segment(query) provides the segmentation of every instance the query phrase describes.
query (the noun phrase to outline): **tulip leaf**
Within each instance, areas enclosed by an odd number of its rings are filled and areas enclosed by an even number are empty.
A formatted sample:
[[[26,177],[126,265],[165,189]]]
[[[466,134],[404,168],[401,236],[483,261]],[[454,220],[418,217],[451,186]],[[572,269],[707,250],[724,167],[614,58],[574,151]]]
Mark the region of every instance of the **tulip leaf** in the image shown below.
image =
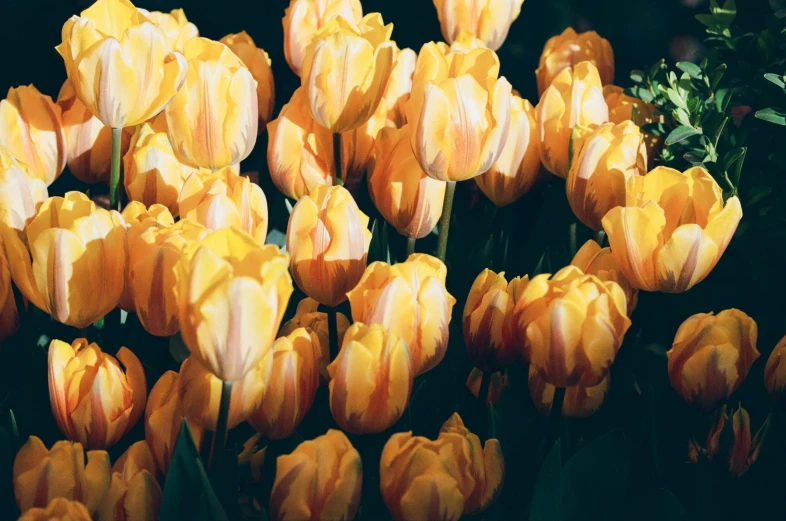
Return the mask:
[[[181,334],[179,332],[169,337],[169,351],[174,360],[179,364],[188,357],[190,353],[188,349],[183,342]]]
[[[563,521],[563,498],[561,493],[563,476],[561,448],[561,441],[557,439],[542,465],[538,474],[529,508],[529,521]]]
[[[369,248],[368,258],[367,262],[370,264],[372,262],[378,261],[390,263],[390,253],[388,239],[387,222],[381,219],[375,219],[371,230],[372,236]]]
[[[665,144],[668,146],[681,142],[693,136],[700,134],[700,132],[694,128],[682,125],[678,127],[671,132],[666,139]]]
[[[285,247],[286,239],[286,233],[278,229],[274,228],[269,231],[266,238],[265,243],[275,245],[281,249]]]

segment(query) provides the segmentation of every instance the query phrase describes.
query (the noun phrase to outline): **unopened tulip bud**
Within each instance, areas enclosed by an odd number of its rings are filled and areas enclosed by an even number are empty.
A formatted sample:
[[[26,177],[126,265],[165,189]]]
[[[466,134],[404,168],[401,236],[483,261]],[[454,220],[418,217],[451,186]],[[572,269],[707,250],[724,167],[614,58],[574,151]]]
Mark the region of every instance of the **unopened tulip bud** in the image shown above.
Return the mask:
[[[183,53],[185,44],[188,40],[200,36],[197,27],[192,23],[188,21],[183,9],[174,9],[168,13],[164,12],[154,11],[145,14],[163,31],[168,44],[171,50]]]
[[[594,275],[603,281],[612,281],[618,284],[622,289],[625,294],[627,303],[627,315],[630,317],[637,304],[638,296],[638,290],[631,285],[622,273],[609,247],[601,248],[595,240],[589,239],[577,252],[571,262],[572,265],[577,267],[587,274]]]
[[[239,33],[226,35],[219,41],[229,47],[241,60],[251,73],[257,83],[258,129],[261,133],[272,116],[275,98],[274,84],[270,58],[264,50],[257,47],[254,41],[249,34],[243,31]]]
[[[729,471],[738,478],[743,476],[757,460],[760,452],[763,440],[766,435],[769,425],[769,417],[752,438],[750,419],[748,412],[743,407],[739,406],[737,410],[732,416],[732,426],[734,438],[734,442],[727,459]]]
[[[61,497],[58,497],[51,500],[46,507],[38,507],[29,509],[20,516],[18,521],[92,521],[89,513],[86,508],[82,503]]]
[[[611,84],[614,80],[615,64],[613,49],[608,41],[601,37],[594,31],[579,33],[569,26],[560,35],[550,38],[545,45],[539,60],[539,66],[536,71],[538,86],[538,92],[542,95],[552,82],[555,77],[563,70],[584,61],[590,62],[597,68],[603,85]]]
[[[775,347],[768,358],[765,368],[764,375],[765,386],[770,394],[777,397],[781,394],[786,386],[786,336],[784,336]]]
[[[602,405],[610,387],[610,378],[608,374],[598,385],[592,387],[574,386],[566,388],[561,410],[561,416],[566,417],[588,417],[595,413]],[[528,385],[531,398],[537,410],[545,416],[550,416],[556,388],[541,378],[532,366],[529,371]]]
[[[133,444],[122,454],[113,467],[110,488],[96,515],[96,521],[141,521],[157,519],[162,499],[162,491],[156,479],[157,471],[154,459],[146,442],[142,440]]]
[[[518,17],[524,0],[434,0],[443,36],[448,43],[453,43],[460,33],[465,31],[477,37],[489,48],[495,51],[501,47],[507,36],[511,25]]]
[[[729,397],[740,385],[747,375],[753,363],[760,355],[756,348],[757,332],[756,322],[743,312],[735,309],[723,310],[717,315],[710,313],[702,313],[691,316],[678,329],[671,349],[667,352],[669,377],[675,392],[691,405],[698,405],[706,410],[710,410]]]

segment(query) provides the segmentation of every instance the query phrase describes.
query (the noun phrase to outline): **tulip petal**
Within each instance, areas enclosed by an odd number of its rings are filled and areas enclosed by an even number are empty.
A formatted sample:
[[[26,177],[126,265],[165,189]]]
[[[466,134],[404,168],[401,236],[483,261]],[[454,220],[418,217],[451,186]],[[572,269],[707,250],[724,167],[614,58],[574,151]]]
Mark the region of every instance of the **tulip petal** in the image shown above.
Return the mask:
[[[658,290],[655,271],[656,263],[654,259],[660,245],[659,236],[666,222],[663,210],[652,201],[648,201],[641,207],[616,207],[609,211],[602,219],[603,227],[607,234],[614,258],[621,270],[634,287],[650,291]]]
[[[86,494],[83,501],[90,513],[95,513],[102,502],[108,493],[111,481],[110,474],[110,462],[108,454],[104,451],[87,451],[87,464],[85,468]]]
[[[125,347],[121,347],[116,356],[121,361],[125,367],[128,384],[132,392],[133,407],[128,422],[127,429],[132,428],[144,412],[147,396],[147,384],[144,369],[141,362],[135,354]]]
[[[705,278],[719,254],[718,246],[703,231],[697,224],[689,224],[678,227],[657,255],[657,260],[659,287],[661,291],[678,293],[685,291]]]

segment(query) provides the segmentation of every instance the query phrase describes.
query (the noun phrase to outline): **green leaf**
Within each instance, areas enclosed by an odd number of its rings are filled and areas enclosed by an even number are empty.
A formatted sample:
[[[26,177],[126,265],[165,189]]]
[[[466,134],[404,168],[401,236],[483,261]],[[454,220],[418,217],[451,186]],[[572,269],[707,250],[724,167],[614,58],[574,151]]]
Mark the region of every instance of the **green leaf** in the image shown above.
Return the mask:
[[[284,198],[285,205],[287,209],[289,215],[291,215],[293,209],[293,205],[289,198]]]
[[[712,28],[716,26],[716,21],[714,16],[709,14],[697,14],[695,17],[699,22],[708,27]]]
[[[372,236],[369,248],[368,259],[368,263],[375,262],[375,261],[390,262],[390,255],[387,230],[387,222],[382,219],[375,219],[372,225]]]
[[[685,514],[685,509],[677,498],[668,489],[652,489],[639,496],[632,500],[626,514],[625,518],[638,521],[678,521],[682,519]]]
[[[786,88],[786,82],[783,81],[783,77],[778,74],[772,73],[764,73],[764,78],[777,86],[781,88]]]
[[[725,113],[732,98],[734,90],[730,88],[719,88],[715,93],[716,107],[719,112]]]
[[[755,113],[755,117],[762,120],[782,126],[786,126],[786,112],[784,109],[776,108],[768,108],[760,110]]]
[[[693,136],[701,134],[700,132],[694,128],[686,126],[680,126],[673,130],[668,136],[665,141],[665,144],[668,146],[681,142]]]
[[[742,147],[729,151],[724,157],[724,163],[727,175],[732,184],[732,188],[735,194],[738,188],[743,164],[747,151],[747,147]]]
[[[644,81],[644,72],[639,70],[632,70],[630,74],[630,79],[636,83],[640,83]]]
[[[697,65],[690,62],[682,61],[676,63],[676,67],[688,74],[691,78],[698,79],[702,77],[702,72],[701,68]]]
[[[268,232],[265,242],[267,244],[271,244],[276,245],[280,249],[285,247],[286,239],[286,233],[278,229],[274,228]]]
[[[493,404],[489,404],[488,411],[488,416],[487,420],[488,424],[488,438],[491,439],[492,438],[499,439],[502,431],[502,419]],[[489,374],[489,379],[491,376]]]
[[[542,465],[538,474],[529,508],[529,521],[563,521],[563,516],[562,478],[563,472],[562,466],[561,445],[559,438],[554,444]]]
[[[174,360],[179,364],[189,356],[190,352],[183,342],[181,334],[179,332],[169,337],[169,351]]]
[[[735,0],[726,0],[721,8],[718,4],[716,0],[711,0],[710,10],[717,21],[723,28],[729,28],[736,17],[736,5]]]

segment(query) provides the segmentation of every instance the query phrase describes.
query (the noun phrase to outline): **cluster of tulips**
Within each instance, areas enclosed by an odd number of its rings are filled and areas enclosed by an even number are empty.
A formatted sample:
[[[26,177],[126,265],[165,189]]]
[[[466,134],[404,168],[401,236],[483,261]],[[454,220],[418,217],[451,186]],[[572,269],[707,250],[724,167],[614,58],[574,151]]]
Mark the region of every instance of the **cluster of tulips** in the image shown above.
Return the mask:
[[[359,0],[293,0],[283,17],[285,59],[302,83],[273,121],[274,84],[268,55],[244,31],[215,41],[201,37],[182,11],[148,12],[124,0],[101,0],[65,22],[58,47],[68,77],[55,102],[31,85],[10,89],[0,107],[0,341],[12,336],[25,314],[18,303],[35,306],[66,326],[86,328],[117,308],[135,314],[148,333],[166,338],[179,332],[190,353],[178,372],[168,371],[150,388],[132,345],[112,356],[84,338],[49,345],[48,376],[52,414],[66,439],[48,448],[33,435],[18,453],[13,469],[16,498],[24,520],[154,520],[180,425],[184,418],[198,447],[209,430],[220,445],[228,430],[245,421],[271,441],[291,437],[311,408],[318,386],[327,385],[331,415],[342,430],[355,435],[386,432],[400,419],[408,406],[414,378],[436,367],[446,355],[454,297],[447,291],[445,256],[456,182],[471,180],[499,208],[515,202],[545,174],[565,178],[566,197],[577,218],[596,233],[558,273],[516,277],[485,270],[475,280],[463,310],[463,337],[473,369],[466,384],[483,402],[498,400],[509,364],[528,362],[530,395],[540,412],[587,417],[600,407],[610,386],[609,370],[623,342],[639,290],[682,293],[703,280],[719,261],[743,215],[737,196],[725,200],[718,184],[706,170],[649,169],[661,143],[639,127],[660,117],[653,108],[612,85],[615,58],[608,42],[593,32],[578,34],[570,29],[546,42],[536,74],[541,98],[536,106],[518,96],[504,77],[496,54],[524,1],[433,0],[446,42],[427,43],[417,52],[398,48],[380,13],[363,14]],[[393,434],[381,452],[379,485],[386,505],[396,520],[452,520],[487,509],[500,492],[506,472],[498,440],[482,441],[454,414],[434,440],[406,433]],[[667,359],[673,389],[689,403],[713,411],[738,388],[758,356],[756,322],[734,309],[689,317],[679,329]],[[342,431],[332,430],[277,459],[269,513],[276,520],[350,520],[357,512],[363,480],[359,454]],[[269,228],[266,194],[238,168],[266,130],[271,182],[294,203],[286,232],[285,251],[265,242]],[[733,472],[741,475],[756,458],[763,431],[751,439],[749,415],[742,407],[731,415],[735,442],[729,454],[720,454],[719,435],[731,418],[723,405],[705,445],[691,442],[690,457],[725,458]],[[369,220],[353,198],[365,172],[371,200],[384,219],[408,240],[409,257],[402,263],[367,262],[370,241]],[[48,188],[66,167],[81,182],[109,184],[110,206],[102,208],[81,191],[49,198]],[[765,372],[767,389],[778,395],[786,386],[786,337],[770,356]],[[112,464],[107,452],[141,419],[146,435]],[[439,220],[437,256],[415,252],[415,242],[433,231]],[[305,295],[294,317],[282,324],[294,282]],[[335,309],[348,299],[352,322]]]

